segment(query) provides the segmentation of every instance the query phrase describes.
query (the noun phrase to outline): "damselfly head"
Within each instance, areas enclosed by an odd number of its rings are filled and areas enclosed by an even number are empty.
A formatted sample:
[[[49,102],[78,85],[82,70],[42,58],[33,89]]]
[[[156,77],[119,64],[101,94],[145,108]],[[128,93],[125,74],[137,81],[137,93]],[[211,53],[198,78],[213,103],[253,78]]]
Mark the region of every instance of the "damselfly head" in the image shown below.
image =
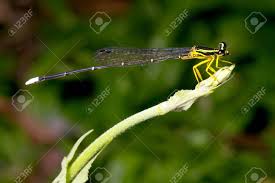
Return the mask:
[[[223,56],[228,55],[229,55],[229,51],[225,49],[227,48],[227,46],[225,42],[221,42],[220,44],[219,42],[219,53],[223,55]]]

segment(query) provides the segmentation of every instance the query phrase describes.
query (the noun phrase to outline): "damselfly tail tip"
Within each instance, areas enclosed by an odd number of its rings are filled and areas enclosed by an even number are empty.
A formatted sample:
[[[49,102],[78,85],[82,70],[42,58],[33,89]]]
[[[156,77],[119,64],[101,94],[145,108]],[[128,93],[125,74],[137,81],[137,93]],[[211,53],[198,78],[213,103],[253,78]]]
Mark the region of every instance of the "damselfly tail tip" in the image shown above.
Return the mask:
[[[30,79],[24,84],[27,85],[28,85],[39,82],[39,77],[35,77]]]

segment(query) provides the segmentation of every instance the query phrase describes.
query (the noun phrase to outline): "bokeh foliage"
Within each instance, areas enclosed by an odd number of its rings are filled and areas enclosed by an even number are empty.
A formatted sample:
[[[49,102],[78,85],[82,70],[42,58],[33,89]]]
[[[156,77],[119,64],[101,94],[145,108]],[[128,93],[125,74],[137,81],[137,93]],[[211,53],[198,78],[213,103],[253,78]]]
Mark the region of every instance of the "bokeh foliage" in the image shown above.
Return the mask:
[[[114,141],[98,158],[94,163],[94,167],[105,167],[113,174],[109,182],[168,182],[185,163],[189,164],[189,169],[179,182],[223,182],[227,183],[244,182],[244,176],[251,167],[261,167],[268,175],[269,182],[274,182],[275,158],[274,144],[275,77],[271,76],[274,71],[274,39],[275,1],[221,1],[217,0],[205,1],[194,0],[190,1],[173,0],[151,1],[117,1],[126,5],[120,9],[114,6],[115,1],[101,10],[109,14],[112,21],[100,34],[96,34],[89,26],[89,19],[97,10],[96,2],[52,1],[38,1],[33,8],[34,14],[31,20],[36,22],[32,34],[32,39],[38,50],[25,72],[20,69],[16,47],[9,47],[1,53],[0,92],[3,98],[10,100],[13,94],[20,88],[28,89],[35,99],[24,112],[42,122],[44,126],[55,127],[63,120],[68,129],[76,123],[76,127],[54,147],[66,154],[77,138],[90,129],[94,129],[93,139],[118,122],[130,115],[165,100],[174,90],[193,88],[196,82],[192,72],[192,67],[195,61],[185,62],[170,61],[165,63],[127,69],[117,68],[87,73],[26,87],[23,82],[31,77],[58,72],[90,66],[95,63],[93,57],[96,50],[103,47],[183,47],[197,45],[216,47],[220,41],[226,41],[231,55],[226,58],[236,64],[236,73],[233,79],[210,96],[199,101],[187,112],[173,113],[147,122],[129,131]],[[0,137],[2,146],[0,153],[1,182],[12,181],[25,167],[38,161],[55,143],[35,145],[21,127],[1,113]],[[252,11],[261,11],[268,20],[259,31],[252,35],[246,28],[244,21]],[[167,37],[165,31],[169,25],[184,9],[188,10],[188,17]],[[263,86],[266,93],[247,114],[242,113],[242,109]],[[87,112],[88,107],[106,88],[110,87],[110,93],[92,113]],[[90,13],[83,13],[75,10],[74,3],[92,6]],[[57,171],[45,178],[50,180],[57,175]],[[1,35],[8,37],[7,31],[1,31]],[[86,141],[83,146],[88,145],[91,139]]]

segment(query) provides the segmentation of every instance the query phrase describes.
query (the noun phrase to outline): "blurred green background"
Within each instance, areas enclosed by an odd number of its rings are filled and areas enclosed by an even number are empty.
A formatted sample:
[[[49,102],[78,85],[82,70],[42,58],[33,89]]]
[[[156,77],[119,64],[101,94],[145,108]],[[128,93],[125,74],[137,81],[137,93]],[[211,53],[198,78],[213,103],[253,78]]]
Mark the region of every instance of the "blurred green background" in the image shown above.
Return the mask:
[[[216,47],[220,41],[226,41],[231,55],[224,58],[236,64],[234,77],[210,96],[199,100],[186,112],[175,112],[146,122],[128,131],[108,146],[98,158],[91,169],[91,178],[97,172],[103,173],[103,179],[93,182],[102,182],[107,179],[111,183],[126,182],[171,182],[208,183],[263,182],[261,178],[270,183],[275,182],[275,127],[274,123],[275,95],[274,59],[275,1],[237,0],[226,1],[172,0],[150,1],[113,0],[91,1],[86,0],[48,1],[20,0],[15,1],[1,0],[0,5],[0,54],[0,140],[1,144],[0,155],[0,182],[50,182],[59,173],[61,160],[69,151],[76,140],[89,129],[94,129],[93,134],[80,147],[84,148],[96,137],[123,119],[133,114],[165,100],[178,89],[192,89],[197,84],[192,72],[192,67],[197,61],[184,62],[172,61],[140,67],[106,69],[77,75],[29,86],[24,85],[25,81],[32,77],[86,67],[95,64],[93,57],[96,50],[105,47],[186,47],[197,45]],[[188,16],[179,19],[183,11]],[[168,36],[166,30],[171,32]]]

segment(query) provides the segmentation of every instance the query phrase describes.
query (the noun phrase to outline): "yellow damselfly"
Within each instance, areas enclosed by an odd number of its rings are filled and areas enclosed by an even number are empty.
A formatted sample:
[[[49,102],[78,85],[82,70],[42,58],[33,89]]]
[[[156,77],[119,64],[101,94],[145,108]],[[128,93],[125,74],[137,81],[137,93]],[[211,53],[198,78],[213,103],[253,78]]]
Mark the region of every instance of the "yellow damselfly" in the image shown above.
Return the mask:
[[[198,46],[179,48],[106,48],[100,49],[96,52],[95,59],[99,64],[99,66],[94,66],[86,68],[65,72],[47,76],[36,77],[31,79],[26,82],[26,86],[27,85],[43,81],[48,80],[54,79],[77,73],[96,70],[113,67],[119,67],[136,66],[143,65],[151,63],[158,63],[163,61],[177,59],[182,60],[197,59],[201,60],[199,63],[193,66],[193,70],[196,80],[199,82],[203,80],[202,76],[198,68],[199,66],[206,65],[206,69],[205,70],[208,75],[211,76],[216,72],[215,68],[216,69],[220,68],[219,62],[231,64],[231,62],[221,60],[221,57],[228,55],[229,53],[224,42],[220,42],[218,48],[210,48],[202,46]],[[213,63],[216,64],[214,69]]]

